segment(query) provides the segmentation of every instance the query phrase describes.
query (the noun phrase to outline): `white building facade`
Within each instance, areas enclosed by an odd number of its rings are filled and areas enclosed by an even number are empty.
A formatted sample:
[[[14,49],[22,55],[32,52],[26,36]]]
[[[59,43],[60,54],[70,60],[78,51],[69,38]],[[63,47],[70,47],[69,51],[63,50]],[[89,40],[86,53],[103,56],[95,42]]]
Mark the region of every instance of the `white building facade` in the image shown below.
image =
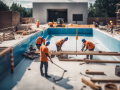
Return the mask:
[[[38,19],[40,22],[41,23],[46,23],[50,21],[56,21],[57,18],[64,18],[65,23],[76,23],[76,21],[73,20],[75,17],[74,15],[82,15],[81,19],[82,17],[82,20],[81,21],[77,21],[77,25],[78,24],[87,24],[88,12],[88,2],[63,2],[65,3],[61,2],[33,2],[33,18],[35,18],[35,23]],[[74,18],[72,17],[74,16]]]

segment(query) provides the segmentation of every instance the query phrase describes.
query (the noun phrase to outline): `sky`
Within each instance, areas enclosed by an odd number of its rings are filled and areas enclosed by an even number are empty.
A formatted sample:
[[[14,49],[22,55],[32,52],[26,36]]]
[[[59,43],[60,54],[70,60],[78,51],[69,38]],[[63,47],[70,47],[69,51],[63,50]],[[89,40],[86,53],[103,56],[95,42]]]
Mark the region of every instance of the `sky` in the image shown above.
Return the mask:
[[[91,3],[94,3],[96,1],[94,0],[0,0],[2,1],[8,5],[9,6],[11,6],[13,2],[23,5],[21,6],[27,8],[32,8],[33,6],[32,7],[32,2],[88,2],[88,6],[90,2]]]

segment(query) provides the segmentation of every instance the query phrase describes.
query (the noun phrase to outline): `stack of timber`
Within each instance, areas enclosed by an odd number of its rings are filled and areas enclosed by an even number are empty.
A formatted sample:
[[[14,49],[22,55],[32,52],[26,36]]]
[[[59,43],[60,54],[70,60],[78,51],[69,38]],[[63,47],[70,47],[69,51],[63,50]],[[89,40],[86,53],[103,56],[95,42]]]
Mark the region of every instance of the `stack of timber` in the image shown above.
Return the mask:
[[[85,51],[87,52],[77,51],[78,52],[74,51],[63,51],[55,52],[57,51],[52,51],[48,53],[51,55],[103,55],[116,56],[120,56],[120,53],[116,52],[112,52],[100,51]],[[112,60],[114,61],[102,60],[97,60],[83,59],[61,59],[59,58],[60,61],[68,61],[81,62],[85,62],[98,63],[120,63],[120,61]],[[40,52],[41,51],[36,51],[32,53],[30,54],[39,54]]]

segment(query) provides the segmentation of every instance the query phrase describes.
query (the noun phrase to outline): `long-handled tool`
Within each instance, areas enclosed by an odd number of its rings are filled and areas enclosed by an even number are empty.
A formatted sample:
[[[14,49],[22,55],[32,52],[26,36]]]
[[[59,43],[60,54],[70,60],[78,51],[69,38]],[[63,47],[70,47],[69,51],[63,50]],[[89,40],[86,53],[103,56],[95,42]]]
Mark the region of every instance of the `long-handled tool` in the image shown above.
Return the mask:
[[[57,65],[58,64],[52,63],[55,65],[63,70],[64,70],[64,71],[61,78],[55,80],[54,76],[53,75],[53,80],[54,82],[59,81],[63,78],[65,72],[66,72],[68,71],[64,69]],[[50,61],[50,60],[49,59],[49,61]]]

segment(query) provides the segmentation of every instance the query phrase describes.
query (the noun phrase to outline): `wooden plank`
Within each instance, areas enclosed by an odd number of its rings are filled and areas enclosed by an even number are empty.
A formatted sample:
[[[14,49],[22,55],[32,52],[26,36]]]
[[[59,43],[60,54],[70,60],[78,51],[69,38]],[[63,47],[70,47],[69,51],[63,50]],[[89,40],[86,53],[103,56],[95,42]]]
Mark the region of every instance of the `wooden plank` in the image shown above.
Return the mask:
[[[91,79],[91,81],[95,82],[99,81],[97,82],[120,82],[120,79]]]
[[[89,86],[90,87],[94,90],[99,90],[99,88],[91,81],[89,81],[84,78],[82,78],[82,82]]]
[[[1,52],[0,53],[0,57],[4,55],[5,54],[10,51],[11,47],[9,47],[5,49]]]
[[[102,60],[94,60],[84,59],[86,60],[82,59],[59,59],[59,61],[68,61],[81,62],[85,62],[98,63],[120,63],[120,61],[114,61]]]
[[[88,74],[103,74],[104,76],[104,72],[92,71],[86,70],[85,73]]]
[[[95,54],[96,52],[98,55],[100,51],[85,51],[87,52],[77,51],[78,52],[74,51],[57,51],[59,52],[52,51],[54,52],[49,52],[54,55],[58,55],[64,53],[68,54],[71,53],[69,54],[76,53],[81,53],[85,55],[87,54],[85,53],[90,53],[88,54],[89,56],[91,52],[92,53]],[[117,52],[110,52],[102,51],[102,54],[107,53],[107,54],[110,53],[119,53]],[[41,52],[39,51],[35,51],[36,54],[39,54]]]
[[[115,56],[120,56],[120,53],[110,53],[106,52],[102,53],[92,52],[53,52],[55,53],[51,53],[51,55],[63,55],[61,54],[68,55],[102,55]]]

